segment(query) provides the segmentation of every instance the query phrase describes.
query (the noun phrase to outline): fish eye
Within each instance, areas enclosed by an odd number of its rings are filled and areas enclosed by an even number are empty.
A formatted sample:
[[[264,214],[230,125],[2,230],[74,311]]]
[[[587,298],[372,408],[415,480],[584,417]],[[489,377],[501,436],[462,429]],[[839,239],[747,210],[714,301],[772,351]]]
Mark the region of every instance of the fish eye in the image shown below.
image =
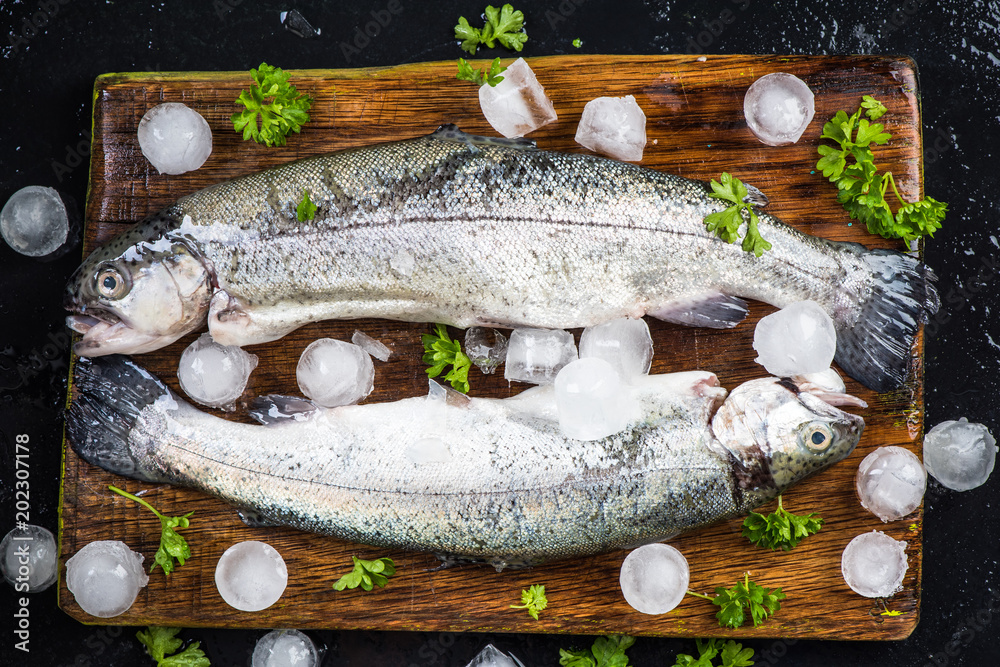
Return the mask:
[[[101,296],[112,299],[118,299],[124,296],[128,291],[128,286],[124,277],[117,269],[110,267],[106,267],[98,272],[96,279],[96,290]]]
[[[833,431],[827,424],[820,422],[813,422],[806,425],[800,432],[801,443],[809,450],[815,452],[822,452],[829,448],[833,441],[834,437]]]

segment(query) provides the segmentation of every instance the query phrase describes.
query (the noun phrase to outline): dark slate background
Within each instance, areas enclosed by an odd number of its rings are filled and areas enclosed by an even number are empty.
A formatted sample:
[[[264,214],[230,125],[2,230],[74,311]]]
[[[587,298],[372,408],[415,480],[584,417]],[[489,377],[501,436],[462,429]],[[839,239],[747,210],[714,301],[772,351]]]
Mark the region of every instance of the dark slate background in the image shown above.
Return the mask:
[[[1000,434],[997,393],[1000,370],[1000,327],[996,322],[1000,203],[1000,177],[993,161],[1000,122],[1000,4],[995,0],[887,0],[882,3],[810,1],[565,0],[517,6],[527,11],[529,40],[522,55],[688,53],[907,54],[918,62],[922,95],[927,193],[951,205],[945,227],[926,247],[926,259],[938,274],[945,307],[928,328],[926,347],[926,417],[929,425],[964,415]],[[292,7],[285,2],[241,0],[170,2],[86,2],[82,0],[0,0],[0,202],[25,185],[53,185],[76,199],[81,211],[86,194],[92,84],[98,74],[116,71],[187,70],[246,70],[264,61],[287,68],[337,68],[454,59],[461,55],[450,32],[458,16],[478,17],[485,1],[397,1],[402,10],[365,46],[353,52],[343,48],[390,0],[346,3],[302,1],[295,5],[323,31],[319,40],[302,40],[280,27],[277,13]],[[993,506],[1000,483],[995,476],[985,487],[965,493],[951,492],[932,482],[926,499],[924,586],[920,625],[909,639],[896,643],[751,641],[760,665],[995,665],[1000,654],[999,521]],[[0,535],[13,526],[13,444],[18,433],[31,437],[31,521],[56,531],[61,431],[68,353],[59,291],[80,258],[78,249],[60,261],[42,264],[0,246]],[[516,653],[528,666],[557,665],[559,647],[590,645],[584,637],[326,631],[313,634],[330,648],[325,665],[463,666],[488,640]],[[30,655],[14,652],[14,590],[0,584],[0,665],[149,665],[133,628],[82,626],[56,608],[54,588],[30,597]],[[246,665],[260,631],[188,629],[181,636],[201,640],[214,665]],[[640,639],[629,653],[637,667],[671,665],[677,652],[695,652],[692,641]],[[584,41],[579,52],[569,44],[577,36]]]

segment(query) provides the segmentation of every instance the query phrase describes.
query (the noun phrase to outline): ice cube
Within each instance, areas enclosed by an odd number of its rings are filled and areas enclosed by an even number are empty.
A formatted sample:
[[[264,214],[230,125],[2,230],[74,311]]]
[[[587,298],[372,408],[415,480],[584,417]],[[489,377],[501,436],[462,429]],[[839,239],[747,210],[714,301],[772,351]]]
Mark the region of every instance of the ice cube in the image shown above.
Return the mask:
[[[925,436],[923,446],[924,465],[928,473],[949,489],[960,491],[972,490],[985,483],[994,469],[997,450],[996,441],[984,425],[970,422],[965,418],[961,418],[957,421],[945,421],[933,427]]]
[[[143,154],[161,174],[179,174],[198,169],[207,159],[212,151],[212,133],[207,121],[197,112],[181,103],[164,103],[153,107],[145,113],[138,126],[138,141]]]
[[[56,580],[58,551],[53,534],[44,527],[30,524],[25,524],[9,531],[0,543],[0,568],[5,579],[20,592],[24,590],[33,593],[45,590]],[[20,587],[27,585],[26,590]]]
[[[747,90],[744,100],[744,113],[750,130],[762,143],[775,146],[795,143],[801,136],[811,121],[815,113],[813,93],[803,81],[791,74],[780,72],[766,75],[756,80]]]
[[[645,127],[647,118],[633,96],[629,95],[621,98],[601,97],[589,101],[584,108],[575,136],[575,141],[589,149],[623,161],[641,161],[646,140]]]
[[[20,254],[36,258],[53,259],[68,250],[77,240],[71,224],[71,211],[57,191],[50,187],[36,186],[27,186],[15,192],[5,204],[0,212],[0,233],[11,248]]]
[[[141,588],[147,585],[148,577],[142,566],[144,557],[119,541],[95,541],[87,544],[66,562],[66,585],[82,609],[90,615],[102,618],[109,618],[122,614],[132,606]]]
[[[415,267],[415,258],[411,253],[404,249],[400,249],[389,259],[390,268],[403,277],[407,277],[412,274]]]
[[[919,505],[923,497],[926,486],[926,473],[920,460],[909,450],[896,446],[884,446],[877,449],[864,458],[859,466],[855,482],[856,489],[861,505],[884,521],[898,520],[914,511]]]
[[[551,384],[562,367],[578,357],[572,334],[566,331],[531,328],[521,328],[513,330],[509,341],[505,364],[505,379],[521,381],[537,384]]]
[[[374,385],[374,367],[370,356],[359,346],[339,340],[325,338],[314,341],[303,351],[296,369],[296,376],[301,392],[320,406],[330,407],[354,404],[370,394]]]
[[[250,375],[258,363],[258,357],[235,346],[224,346],[213,341],[209,333],[202,335],[184,350],[179,361],[177,373],[180,386],[189,397],[200,404],[231,411],[235,411],[235,402],[244,392]]]
[[[287,568],[281,555],[272,547],[264,542],[254,541],[244,541],[229,547],[220,558],[215,569],[215,584],[221,596],[227,604],[241,611],[261,611],[278,601],[287,586]]]
[[[622,564],[620,574],[620,585],[626,602],[639,612],[652,615],[667,613],[676,607],[683,598],[689,587],[689,567],[686,558],[674,547],[660,543],[654,543],[637,548],[628,554]]]
[[[371,356],[383,362],[388,361],[392,351],[385,345],[379,341],[356,329],[352,336],[352,343],[360,347]]]
[[[308,635],[293,629],[280,629],[272,631],[265,635],[257,642],[252,655],[251,667],[318,667],[320,660],[320,654],[315,644]]]
[[[507,338],[500,332],[495,329],[489,329],[482,327],[470,327],[466,332],[464,340],[465,353],[476,366],[485,374],[492,374],[505,359],[508,347]]]
[[[901,584],[907,570],[908,562],[905,550],[907,543],[903,541],[898,541],[877,530],[870,533],[864,533],[852,539],[842,553],[842,575],[848,586],[858,594],[872,598],[887,597],[902,589]]]
[[[580,440],[596,440],[622,431],[627,425],[632,413],[628,408],[628,398],[618,374],[609,362],[596,358],[586,358],[570,362],[559,371],[554,382],[555,398],[560,427],[565,436]]]
[[[487,644],[465,667],[523,667],[522,663],[511,655],[504,653],[491,644]]]
[[[504,78],[495,88],[483,83],[479,91],[480,104],[485,117],[492,127],[505,137],[520,137],[556,120],[557,116],[552,103],[545,94],[544,89],[538,82],[533,72],[523,58],[518,58],[501,74]]]
[[[753,346],[759,356],[754,360],[773,375],[782,377],[821,372],[830,367],[836,350],[836,333],[832,319],[820,305],[810,299],[793,303],[761,319],[754,332]]]
[[[428,464],[448,463],[452,460],[452,456],[449,446],[444,441],[437,437],[429,436],[417,440],[406,447],[404,455],[407,460],[417,465]]]
[[[296,36],[307,39],[318,37],[321,33],[321,29],[313,27],[305,17],[295,8],[285,12],[280,12],[280,20],[284,28]]]
[[[580,337],[579,353],[581,358],[600,358],[610,363],[626,383],[638,375],[649,374],[653,352],[653,345],[648,325],[643,319],[620,318],[595,326],[585,328]]]

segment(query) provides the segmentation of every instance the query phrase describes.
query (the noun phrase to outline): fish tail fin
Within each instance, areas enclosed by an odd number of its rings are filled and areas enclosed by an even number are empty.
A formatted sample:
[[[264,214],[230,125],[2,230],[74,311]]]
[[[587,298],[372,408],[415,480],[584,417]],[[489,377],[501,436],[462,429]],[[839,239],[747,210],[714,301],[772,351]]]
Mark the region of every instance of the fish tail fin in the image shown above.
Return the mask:
[[[885,392],[897,388],[905,381],[910,363],[912,345],[922,323],[940,307],[940,300],[934,284],[936,277],[928,267],[913,257],[892,250],[876,249],[865,251],[861,257],[871,271],[873,285],[867,302],[863,304],[861,315],[852,326],[837,326],[837,349],[835,360],[845,372],[876,392]]]
[[[74,372],[74,384],[77,394],[70,407],[66,420],[67,438],[73,449],[82,459],[107,471],[143,481],[154,482],[168,481],[162,475],[144,468],[130,447],[130,436],[141,411],[159,399],[171,395],[170,390],[154,376],[123,356],[111,356],[77,359]]]

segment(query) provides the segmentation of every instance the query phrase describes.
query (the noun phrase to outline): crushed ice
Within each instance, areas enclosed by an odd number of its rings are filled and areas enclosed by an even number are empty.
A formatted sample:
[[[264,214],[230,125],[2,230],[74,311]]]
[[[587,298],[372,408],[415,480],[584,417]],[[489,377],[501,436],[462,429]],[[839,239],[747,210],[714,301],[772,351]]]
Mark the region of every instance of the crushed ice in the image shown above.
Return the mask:
[[[535,75],[523,58],[518,58],[502,73],[503,81],[493,87],[483,83],[479,91],[480,105],[486,119],[495,130],[505,137],[520,137],[556,120],[557,116],[553,104],[545,94]]]
[[[602,97],[591,100],[586,104],[575,134],[575,141],[588,149],[624,161],[641,161],[646,140],[646,117],[633,96],[629,95],[621,98]]]

